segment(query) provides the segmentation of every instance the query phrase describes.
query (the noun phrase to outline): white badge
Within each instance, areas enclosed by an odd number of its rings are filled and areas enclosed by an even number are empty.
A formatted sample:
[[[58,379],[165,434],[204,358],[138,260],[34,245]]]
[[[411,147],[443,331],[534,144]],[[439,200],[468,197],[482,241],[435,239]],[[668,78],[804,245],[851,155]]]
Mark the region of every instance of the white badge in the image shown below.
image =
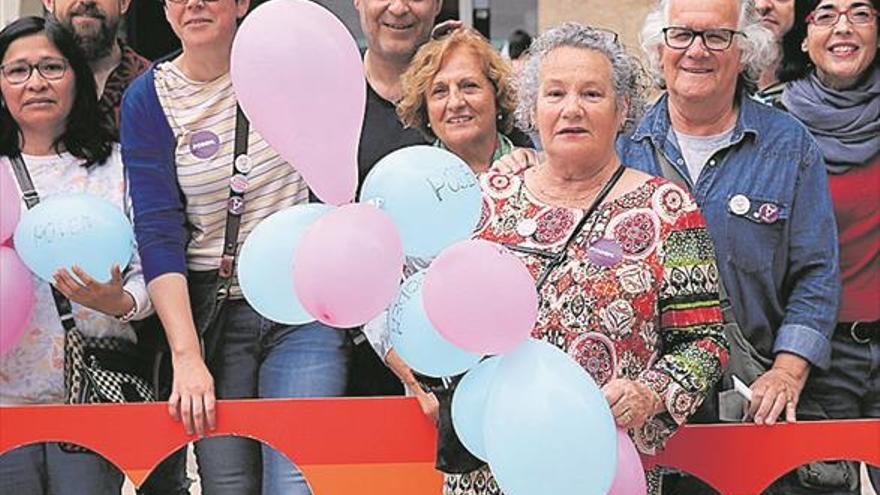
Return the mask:
[[[520,221],[517,225],[516,230],[519,235],[523,237],[528,237],[534,234],[537,230],[538,224],[533,218],[527,218]]]
[[[248,174],[251,169],[251,160],[245,153],[236,157],[234,163],[235,168],[239,173],[244,174]]]
[[[731,212],[737,215],[745,215],[749,211],[751,206],[750,201],[747,197],[741,194],[737,194],[732,197],[729,202],[729,208]]]

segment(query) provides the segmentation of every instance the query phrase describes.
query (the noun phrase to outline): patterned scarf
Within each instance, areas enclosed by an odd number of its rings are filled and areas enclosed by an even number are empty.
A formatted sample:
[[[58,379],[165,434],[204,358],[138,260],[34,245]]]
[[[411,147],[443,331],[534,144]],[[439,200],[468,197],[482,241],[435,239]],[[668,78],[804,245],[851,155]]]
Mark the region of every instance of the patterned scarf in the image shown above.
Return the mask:
[[[807,77],[790,83],[785,90],[782,101],[787,110],[805,124],[817,141],[826,161],[829,173],[841,174],[852,168],[867,165],[880,149],[880,69],[875,65],[857,86],[842,91],[825,86],[813,72]]]

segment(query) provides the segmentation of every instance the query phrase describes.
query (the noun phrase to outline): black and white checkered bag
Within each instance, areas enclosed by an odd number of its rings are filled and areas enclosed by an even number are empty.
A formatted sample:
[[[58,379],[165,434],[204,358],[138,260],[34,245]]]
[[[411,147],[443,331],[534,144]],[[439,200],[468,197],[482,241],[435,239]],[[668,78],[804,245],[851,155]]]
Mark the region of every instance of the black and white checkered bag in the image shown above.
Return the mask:
[[[68,403],[75,404],[140,402],[155,401],[152,387],[148,381],[137,373],[138,357],[136,346],[132,343],[122,339],[106,338],[87,338],[76,327],[66,332],[65,347],[65,378]]]

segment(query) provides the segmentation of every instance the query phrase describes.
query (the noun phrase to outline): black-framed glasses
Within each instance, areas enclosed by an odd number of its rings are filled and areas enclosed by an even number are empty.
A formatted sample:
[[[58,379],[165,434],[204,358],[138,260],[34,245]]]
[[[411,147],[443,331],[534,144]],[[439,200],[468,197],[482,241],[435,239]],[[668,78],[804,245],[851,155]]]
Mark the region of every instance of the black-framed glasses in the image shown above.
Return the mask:
[[[844,9],[837,10],[831,6],[819,8],[810,13],[805,19],[808,24],[812,24],[819,27],[830,27],[837,24],[841,16],[845,16],[848,21],[854,25],[867,25],[873,23],[877,16],[877,12],[872,6],[865,4],[856,4]]]
[[[35,68],[45,80],[54,81],[62,79],[65,74],[69,64],[65,59],[59,58],[44,58],[33,64],[23,61],[16,61],[0,65],[0,72],[7,81],[11,84],[22,84],[29,80]]]
[[[182,5],[186,4],[191,0],[158,0],[159,3],[163,5],[169,4]],[[205,3],[215,3],[220,0],[198,0],[196,1],[201,1]]]
[[[733,29],[721,28],[702,30],[696,30],[684,27],[679,27],[673,26],[662,29],[665,43],[669,48],[680,50],[684,50],[689,48],[697,37],[701,38],[704,46],[708,49],[714,51],[723,51],[727,49],[731,46],[734,36],[739,35],[746,37],[745,33]]]

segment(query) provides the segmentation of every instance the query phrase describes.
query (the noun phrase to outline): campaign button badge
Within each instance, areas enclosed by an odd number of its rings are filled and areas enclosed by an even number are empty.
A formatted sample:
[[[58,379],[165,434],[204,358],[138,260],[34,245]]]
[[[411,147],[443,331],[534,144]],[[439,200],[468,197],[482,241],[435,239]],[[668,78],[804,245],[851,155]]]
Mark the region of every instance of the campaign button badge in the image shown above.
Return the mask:
[[[623,258],[624,253],[620,245],[614,239],[601,239],[588,247],[587,255],[593,264],[605,267],[610,267],[615,265],[620,262]]]
[[[248,188],[248,180],[245,175],[239,174],[234,174],[230,179],[230,187],[232,191],[238,194],[244,194]]]
[[[248,174],[252,168],[252,164],[250,158],[246,154],[242,154],[235,158],[234,164],[236,171],[242,174]]]
[[[748,213],[751,207],[750,200],[745,196],[741,194],[737,194],[732,197],[729,202],[729,208],[732,213],[742,216]]]
[[[764,203],[759,207],[758,212],[758,216],[761,221],[768,224],[774,223],[778,220],[780,215],[778,206],[772,203]]]
[[[533,235],[537,230],[538,226],[537,221],[531,218],[527,218],[520,221],[516,226],[516,230],[519,235],[523,237],[528,237]]]
[[[242,197],[238,196],[234,196],[229,198],[227,207],[230,214],[235,215],[242,215],[244,208],[244,201]]]

